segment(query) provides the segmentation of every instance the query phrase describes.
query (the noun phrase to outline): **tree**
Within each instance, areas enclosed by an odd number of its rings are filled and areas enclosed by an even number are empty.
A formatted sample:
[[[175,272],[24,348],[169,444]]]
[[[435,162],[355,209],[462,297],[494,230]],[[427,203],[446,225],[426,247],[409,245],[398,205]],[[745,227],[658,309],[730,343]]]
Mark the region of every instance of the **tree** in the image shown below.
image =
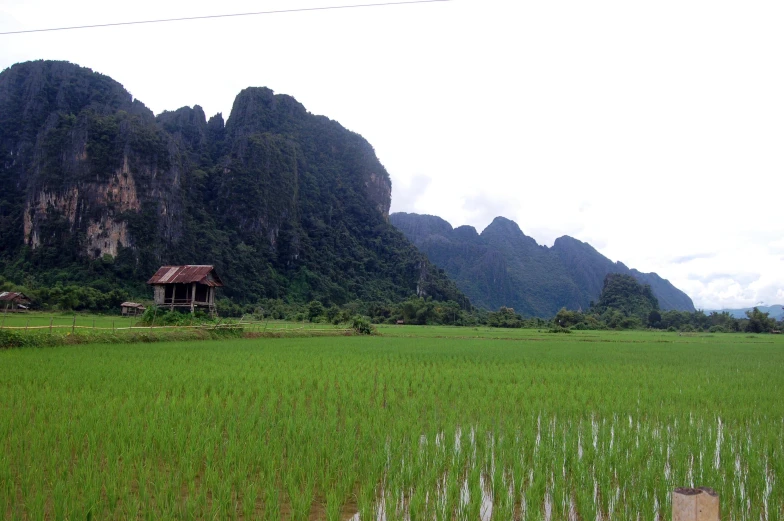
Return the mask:
[[[583,314],[578,311],[569,311],[565,308],[561,308],[554,318],[555,324],[565,328],[573,326],[583,322],[584,318]]]
[[[316,301],[311,301],[308,305],[308,320],[313,323],[319,317],[323,316],[325,312],[325,309],[323,305],[320,301],[314,300]]]
[[[521,316],[515,312],[514,308],[501,307],[498,312],[492,312],[488,313],[488,325],[492,327],[515,328],[519,328],[523,326],[523,321]]]
[[[654,309],[649,313],[648,318],[648,326],[652,328],[660,328],[661,326],[662,318],[661,314],[658,310]]]
[[[746,332],[761,333],[769,332],[775,328],[775,319],[769,317],[769,313],[760,311],[756,306],[750,311],[746,311],[746,315],[748,318],[748,323],[746,326]]]
[[[650,285],[642,285],[633,276],[616,273],[611,273],[606,276],[601,294],[598,303],[591,308],[591,312],[602,315],[609,327],[617,328],[621,327],[626,328],[637,327],[633,324],[643,325],[650,322],[651,312],[656,311],[660,320],[659,304],[651,289]],[[637,321],[623,321],[623,317],[635,317]]]

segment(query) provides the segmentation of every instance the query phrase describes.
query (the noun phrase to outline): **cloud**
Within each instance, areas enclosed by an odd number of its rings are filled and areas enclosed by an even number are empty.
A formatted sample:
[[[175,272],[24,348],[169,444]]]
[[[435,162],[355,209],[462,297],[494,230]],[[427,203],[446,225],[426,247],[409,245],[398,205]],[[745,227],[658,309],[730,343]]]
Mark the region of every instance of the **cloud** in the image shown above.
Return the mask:
[[[530,235],[535,238],[540,245],[552,246],[556,239],[562,236],[567,235],[573,238],[585,241],[595,248],[599,249],[605,247],[607,242],[600,239],[589,240],[582,237],[580,233],[584,231],[584,226],[577,224],[557,228],[551,227],[535,227],[530,230]]]
[[[689,279],[701,282],[707,284],[717,281],[731,281],[743,285],[748,285],[759,280],[761,278],[761,274],[755,273],[738,273],[734,274],[722,273],[714,273],[703,275],[692,273],[688,275]]]
[[[413,176],[407,184],[403,184],[398,181],[393,181],[391,212],[413,212],[417,210],[416,204],[433,181],[430,177],[420,174]]]
[[[768,243],[768,249],[771,254],[780,254],[784,253],[784,239],[779,240]],[[784,260],[784,257],[781,258]]]
[[[483,191],[478,193],[464,197],[463,208],[469,215],[469,222],[473,223],[477,223],[477,230],[483,230],[495,217],[502,216],[515,221],[524,231],[524,223],[520,223],[516,217],[518,202],[511,200],[502,198],[495,195],[489,195]]]
[[[714,257],[717,255],[714,253],[697,253],[699,254],[694,254],[676,257],[671,260],[672,263],[679,264],[687,263],[699,259],[709,259]]]
[[[691,279],[683,285],[694,301],[697,307],[703,309],[732,309],[752,307],[761,303],[768,305],[784,303],[784,284],[782,279],[763,275],[759,277],[753,274],[728,275],[724,274],[715,274],[702,277],[689,278]]]

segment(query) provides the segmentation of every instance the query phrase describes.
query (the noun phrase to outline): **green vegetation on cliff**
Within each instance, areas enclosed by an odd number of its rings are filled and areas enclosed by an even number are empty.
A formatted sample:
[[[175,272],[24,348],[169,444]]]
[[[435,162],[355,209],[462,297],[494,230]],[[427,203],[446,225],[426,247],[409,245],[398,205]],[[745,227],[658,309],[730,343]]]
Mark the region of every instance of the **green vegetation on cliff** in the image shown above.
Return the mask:
[[[603,288],[598,301],[591,310],[600,313],[611,311],[619,311],[628,316],[636,316],[642,319],[647,318],[651,312],[659,311],[659,304],[649,285],[642,285],[632,276],[614,273],[606,276]]]
[[[263,88],[246,88],[237,97],[226,124],[220,114],[208,120],[200,106],[155,115],[110,78],[66,62],[37,61],[14,65],[0,74],[0,271],[9,281],[27,289],[86,286],[105,293],[115,290],[142,297],[150,294],[144,283],[161,264],[214,264],[227,285],[223,294],[237,304],[251,304],[266,298],[342,305],[352,301],[383,302],[401,301],[414,295],[457,302],[463,310],[471,305],[450,280],[430,264],[403,235],[387,222],[391,191],[390,179],[367,140],[325,117],[312,115],[294,99]]]
[[[687,295],[654,273],[643,273],[607,259],[588,244],[567,236],[558,238],[551,248],[537,244],[534,239],[525,235],[515,222],[499,216],[479,234],[472,226],[453,227],[440,217],[397,212],[390,216],[390,221],[399,229],[436,265],[444,270],[475,305],[490,310],[508,306],[524,316],[551,318],[563,307],[573,310],[587,310],[591,302],[598,299],[606,276],[611,273],[620,273],[632,276],[641,283],[649,285],[664,310],[695,311],[693,303]]]

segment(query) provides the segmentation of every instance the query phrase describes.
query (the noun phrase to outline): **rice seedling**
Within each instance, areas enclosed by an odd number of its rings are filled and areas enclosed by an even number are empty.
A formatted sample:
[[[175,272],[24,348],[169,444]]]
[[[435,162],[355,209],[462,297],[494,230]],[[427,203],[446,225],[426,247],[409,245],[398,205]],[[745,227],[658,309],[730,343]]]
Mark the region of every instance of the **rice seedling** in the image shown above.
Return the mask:
[[[683,338],[652,333],[589,333],[558,336],[522,331],[462,339],[457,328],[428,328],[421,339],[410,336],[363,338],[238,339],[146,345],[109,344],[0,351],[0,516],[11,519],[49,518],[230,519],[428,520],[653,519],[667,517],[671,490],[679,485],[708,485],[720,492],[723,514],[734,520],[784,519],[784,370],[784,343],[776,337],[715,336]]]

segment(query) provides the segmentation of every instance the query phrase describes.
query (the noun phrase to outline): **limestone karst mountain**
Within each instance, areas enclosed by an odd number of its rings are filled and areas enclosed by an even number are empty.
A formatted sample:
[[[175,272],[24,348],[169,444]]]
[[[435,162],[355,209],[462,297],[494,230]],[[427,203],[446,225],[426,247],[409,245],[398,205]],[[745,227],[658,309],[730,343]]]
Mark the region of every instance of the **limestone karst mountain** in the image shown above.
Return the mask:
[[[0,73],[0,273],[14,280],[49,286],[64,280],[103,287],[119,285],[140,294],[147,291],[143,283],[162,264],[214,264],[226,283],[225,295],[240,303],[285,296],[296,301],[318,300],[338,304],[358,299],[378,302],[401,299],[416,293],[470,305],[449,279],[433,267],[388,220],[391,192],[390,177],[365,139],[326,117],[313,115],[293,98],[264,88],[247,88],[238,95],[226,124],[220,113],[208,119],[199,105],[155,115],[113,79],[68,62],[38,61],[17,64]]]
[[[588,244],[567,236],[559,237],[551,248],[538,245],[534,239],[525,235],[515,222],[499,216],[479,234],[472,226],[452,227],[447,221],[435,216],[406,213],[394,213],[389,218],[433,263],[444,270],[475,305],[489,309],[497,309],[502,306],[510,307],[527,316],[551,317],[563,307],[574,310],[587,310],[592,302],[599,298],[606,275],[610,273],[629,274],[642,283],[650,285],[663,310],[673,309],[694,312],[694,305],[687,295],[654,273],[643,273],[607,259]]]

